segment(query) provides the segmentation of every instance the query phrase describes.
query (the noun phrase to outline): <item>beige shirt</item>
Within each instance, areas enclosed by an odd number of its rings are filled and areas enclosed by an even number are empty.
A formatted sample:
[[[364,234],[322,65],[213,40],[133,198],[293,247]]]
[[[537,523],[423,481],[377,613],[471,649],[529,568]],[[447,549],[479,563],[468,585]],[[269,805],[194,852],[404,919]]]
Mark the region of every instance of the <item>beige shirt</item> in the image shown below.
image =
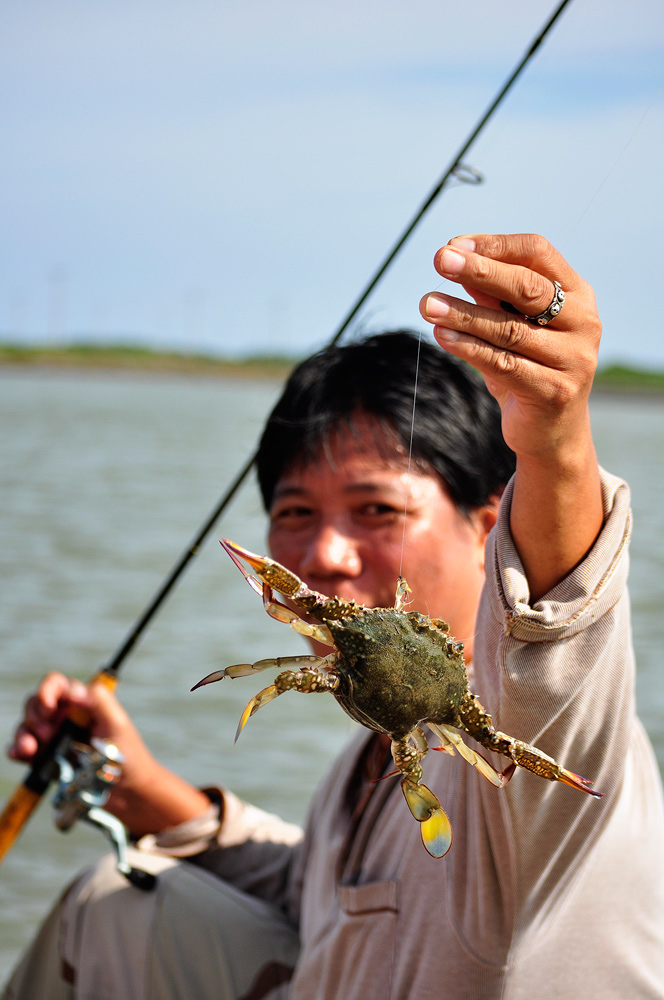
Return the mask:
[[[634,713],[634,673],[627,581],[630,520],[628,488],[621,481],[603,473],[605,527],[590,554],[574,572],[531,608],[525,576],[509,533],[510,487],[504,496],[499,521],[487,544],[487,583],[479,611],[472,688],[493,717],[497,729],[536,745],[569,769],[593,780],[606,797],[601,800],[519,769],[505,789],[497,790],[460,758],[431,752],[424,762],[425,779],[449,815],[454,833],[452,848],[443,860],[428,857],[395,778],[379,782],[359,817],[353,818],[348,788],[372,737],[364,729],[342,754],[313,801],[304,839],[294,845],[294,829],[227,794],[225,818],[216,844],[196,860],[240,887],[275,903],[300,927],[301,954],[288,995],[294,1000],[384,1000],[411,997],[417,1000],[516,1000],[536,998],[618,1000],[664,997],[664,816],[660,778],[649,742]]]

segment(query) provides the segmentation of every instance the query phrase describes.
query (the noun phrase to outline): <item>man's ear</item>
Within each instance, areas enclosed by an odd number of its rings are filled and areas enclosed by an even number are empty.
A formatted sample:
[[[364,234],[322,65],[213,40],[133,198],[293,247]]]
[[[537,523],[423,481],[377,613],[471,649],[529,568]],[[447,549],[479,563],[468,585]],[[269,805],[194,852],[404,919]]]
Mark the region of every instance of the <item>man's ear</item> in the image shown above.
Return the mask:
[[[482,541],[485,542],[488,535],[494,526],[497,520],[500,500],[500,496],[493,496],[488,504],[476,509],[473,513],[473,518],[477,526]]]

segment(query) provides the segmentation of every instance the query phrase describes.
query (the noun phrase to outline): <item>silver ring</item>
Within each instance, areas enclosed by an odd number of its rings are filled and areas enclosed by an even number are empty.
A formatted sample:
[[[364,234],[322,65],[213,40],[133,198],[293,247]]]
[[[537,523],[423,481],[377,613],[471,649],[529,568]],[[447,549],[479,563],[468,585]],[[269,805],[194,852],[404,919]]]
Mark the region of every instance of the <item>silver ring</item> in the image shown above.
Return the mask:
[[[551,303],[547,309],[535,316],[524,316],[528,321],[539,326],[545,326],[558,316],[562,309],[565,299],[565,293],[558,282],[553,279],[554,291],[554,295]]]

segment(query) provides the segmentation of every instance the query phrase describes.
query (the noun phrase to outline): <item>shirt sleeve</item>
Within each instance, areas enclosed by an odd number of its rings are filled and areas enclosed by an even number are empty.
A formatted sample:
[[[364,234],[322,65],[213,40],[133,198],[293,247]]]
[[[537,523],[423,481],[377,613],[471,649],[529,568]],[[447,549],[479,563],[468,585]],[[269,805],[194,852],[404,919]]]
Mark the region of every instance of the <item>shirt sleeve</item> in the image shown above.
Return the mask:
[[[509,530],[511,483],[506,490],[496,527],[487,544],[486,585],[480,607],[472,688],[493,717],[496,729],[536,746],[566,768],[592,781],[605,797],[600,799],[518,769],[500,800],[510,857],[504,863],[513,874],[514,910],[523,926],[536,929],[583,874],[584,866],[611,819],[622,794],[627,761],[640,735],[634,711],[634,663],[627,589],[628,547],[631,525],[628,487],[619,479],[601,471],[605,523],[599,536],[584,560],[550,592],[531,605],[527,580]],[[501,768],[506,763],[498,757],[495,761]]]
[[[498,522],[487,543],[486,582],[478,619],[478,644],[474,668],[480,700],[485,690],[491,694],[491,707],[503,723],[527,725],[531,742],[550,727],[553,721],[569,709],[585,687],[592,692],[593,708],[583,727],[587,730],[603,725],[617,698],[616,683],[627,697],[631,695],[634,675],[627,579],[629,566],[628,545],[631,529],[628,487],[622,480],[601,471],[604,525],[595,543],[583,561],[549,592],[531,606],[527,580],[509,529],[512,483],[508,486],[501,507]]]
[[[284,897],[291,868],[302,838],[301,828],[242,800],[228,790],[204,789],[211,800],[210,808],[198,817],[156,834],[143,837],[137,845],[140,849],[187,860],[203,867],[244,891],[273,903],[282,909],[286,908]]]

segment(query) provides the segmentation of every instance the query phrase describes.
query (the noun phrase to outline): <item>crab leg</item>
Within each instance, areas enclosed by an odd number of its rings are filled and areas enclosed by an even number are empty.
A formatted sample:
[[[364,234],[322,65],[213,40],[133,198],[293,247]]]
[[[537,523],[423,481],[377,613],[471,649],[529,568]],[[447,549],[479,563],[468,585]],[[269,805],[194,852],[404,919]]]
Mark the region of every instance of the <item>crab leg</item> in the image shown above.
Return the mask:
[[[395,598],[394,610],[398,611],[402,611],[405,606],[410,602],[408,595],[413,593],[404,577],[398,576]]]
[[[281,622],[286,623],[298,633],[316,640],[333,648],[334,641],[328,628],[323,624],[315,624],[305,621],[299,614],[280,602],[274,600],[271,587],[264,583],[263,588],[263,601],[266,612],[273,618]]]
[[[483,746],[510,759],[513,763],[549,780],[562,782],[596,797],[603,797],[603,793],[592,789],[592,782],[564,768],[553,759],[537,748],[494,729],[492,720],[475,695],[468,693],[459,709],[461,722],[465,730]]]
[[[408,736],[392,740],[392,753],[396,766],[402,773],[401,787],[407,804],[414,818],[419,822],[422,841],[425,848],[430,855],[436,858],[443,857],[450,849],[452,841],[452,830],[450,822],[437,797],[428,787],[421,782],[422,776],[421,760],[426,753],[427,745],[424,735],[419,727]]]
[[[234,744],[236,743],[242,730],[249,718],[253,715],[264,705],[268,703],[278,696],[283,692],[277,689],[276,684],[272,684],[258,693],[257,695],[252,698],[245,708],[239,721],[234,738]]]
[[[193,691],[200,687],[219,681],[227,677],[234,679],[274,667],[278,668],[321,665],[322,658],[313,654],[304,654],[284,657],[267,658],[251,663],[236,664],[221,670],[214,671],[207,675],[193,686],[190,690]]]
[[[335,658],[334,653],[327,657],[311,657],[317,662],[317,666],[309,666],[297,671],[287,670],[277,675],[273,684],[264,689],[251,699],[242,714],[236,733],[234,742],[236,742],[248,719],[257,712],[260,708],[288,690],[293,690],[304,693],[333,692],[337,688],[339,681],[338,677],[331,668]],[[287,662],[289,658],[282,658],[282,662]]]
[[[448,817],[442,808],[438,799],[432,791],[424,784],[415,782],[404,776],[401,782],[401,787],[407,804],[413,816],[420,824],[421,839],[425,848],[430,855],[436,858],[442,857],[449,851],[452,841],[452,828]]]
[[[430,722],[427,723],[433,732],[440,738],[442,746],[433,749],[453,754],[457,752],[469,763],[473,766],[488,780],[497,787],[504,787],[510,779],[516,766],[513,762],[504,771],[500,772],[496,769],[481,755],[467,746],[458,732],[450,726]]]

